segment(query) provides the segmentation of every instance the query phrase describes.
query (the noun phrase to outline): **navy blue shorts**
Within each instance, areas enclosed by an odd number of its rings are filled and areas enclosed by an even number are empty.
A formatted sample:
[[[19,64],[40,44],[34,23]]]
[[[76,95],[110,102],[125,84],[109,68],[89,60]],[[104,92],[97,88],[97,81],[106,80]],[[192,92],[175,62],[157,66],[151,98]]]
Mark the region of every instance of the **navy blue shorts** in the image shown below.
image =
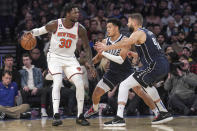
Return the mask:
[[[114,72],[111,70],[107,71],[104,75],[103,78],[103,82],[106,84],[112,89],[119,84],[134,72],[134,70],[132,69],[130,70],[129,70],[125,72],[120,72],[122,71],[118,72],[119,71]]]
[[[138,71],[135,71],[134,75],[133,73],[133,77],[137,80],[139,84],[143,86],[143,87],[152,86],[157,82],[159,82],[161,80],[168,74],[169,70],[169,64],[167,60],[168,59],[163,58],[159,58],[152,63],[146,66],[141,67]]]

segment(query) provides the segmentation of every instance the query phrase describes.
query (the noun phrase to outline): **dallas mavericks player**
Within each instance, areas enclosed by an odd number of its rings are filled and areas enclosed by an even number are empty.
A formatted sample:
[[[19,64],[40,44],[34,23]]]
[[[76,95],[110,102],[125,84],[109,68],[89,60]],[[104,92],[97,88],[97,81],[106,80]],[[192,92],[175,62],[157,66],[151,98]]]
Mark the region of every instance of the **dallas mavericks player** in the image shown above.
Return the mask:
[[[99,82],[93,93],[92,99],[93,103],[93,106],[85,113],[85,117],[88,117],[98,112],[98,106],[100,99],[101,96],[107,92],[112,89],[134,72],[134,70],[131,65],[131,63],[127,56],[128,50],[129,52],[130,47],[128,45],[128,47],[116,50],[110,50],[106,52],[102,52],[102,57],[101,54],[97,54],[93,59],[93,62],[96,63],[104,56],[110,60],[110,66],[109,70],[105,73],[103,77]],[[103,41],[104,42],[108,45],[110,45],[115,44],[121,40],[126,38],[121,35],[119,31],[120,26],[121,24],[119,20],[117,19],[109,19],[107,22],[107,26],[108,38]],[[135,91],[137,95],[139,95],[152,110],[157,109],[151,98],[141,89],[134,88],[134,93]],[[121,126],[125,125],[125,123],[121,123]]]
[[[128,52],[130,48],[128,46],[128,48],[112,50],[110,50],[101,54],[98,53],[93,59],[93,63],[95,64],[99,62],[102,58],[103,56],[110,60],[110,65],[109,70],[105,73],[103,77],[98,83],[94,91],[92,96],[93,106],[86,112],[84,116],[87,117],[88,117],[98,112],[98,106],[100,99],[101,96],[112,89],[125,79],[133,72],[133,68],[131,67],[131,63],[128,57],[127,56],[127,52]],[[117,19],[112,19],[114,18],[107,20],[107,29],[108,37],[102,41],[108,45],[112,45],[115,44],[125,38],[127,38],[121,34],[120,34],[119,30],[121,25],[121,22]]]
[[[165,76],[166,76],[169,70],[169,65],[167,59],[166,59],[164,54],[161,52],[161,48],[156,40],[155,35],[150,31],[146,29],[142,28],[143,18],[140,14],[137,13],[130,15],[128,21],[128,26],[129,28],[133,28],[134,31],[128,39],[119,41],[118,43],[111,45],[107,46],[103,43],[100,42],[96,44],[96,47],[99,52],[107,51],[108,50],[124,48],[128,46],[133,45],[135,44],[140,60],[143,65],[143,66],[140,71],[136,71],[122,82],[121,83],[119,87],[118,102],[118,107],[117,116],[112,120],[108,122],[104,123],[104,125],[109,126],[120,126],[124,125],[125,122],[123,118],[123,113],[128,97],[128,95],[127,95],[130,88],[135,89],[142,87],[143,87],[150,96],[154,101],[159,98],[158,97],[156,90],[151,88],[152,85],[156,82],[160,80]],[[156,115],[156,116],[152,122],[152,124],[159,124],[167,122],[173,119],[173,118],[170,113],[167,112],[167,110],[158,112],[153,110],[153,111]],[[162,103],[155,103],[161,106]]]

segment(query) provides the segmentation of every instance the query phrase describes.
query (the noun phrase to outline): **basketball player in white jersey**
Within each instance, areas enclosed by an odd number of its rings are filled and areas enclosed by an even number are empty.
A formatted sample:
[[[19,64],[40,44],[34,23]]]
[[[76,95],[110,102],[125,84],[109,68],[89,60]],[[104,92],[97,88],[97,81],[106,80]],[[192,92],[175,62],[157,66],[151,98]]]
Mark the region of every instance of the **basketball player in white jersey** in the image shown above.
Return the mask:
[[[60,96],[60,90],[62,82],[62,72],[63,70],[65,74],[68,79],[72,82],[73,82],[76,87],[76,94],[78,110],[78,114],[77,116],[76,123],[85,126],[89,125],[89,122],[85,119],[83,115],[84,93],[84,85],[81,74],[83,73],[79,63],[78,62],[74,54],[76,47],[77,42],[79,37],[81,38],[83,43],[83,47],[88,59],[88,63],[93,67],[91,62],[92,56],[91,50],[88,43],[87,32],[85,28],[80,24],[77,22],[79,15],[79,10],[77,6],[72,4],[68,4],[66,8],[65,7],[66,18],[61,18],[57,20],[50,21],[49,23],[42,27],[33,29],[32,32],[31,32],[33,36],[37,36],[51,32],[52,34],[50,44],[49,51],[47,55],[47,59],[49,71],[51,74],[53,78],[53,86],[52,95],[53,107],[54,117],[52,125],[57,126],[62,124],[62,121],[60,119],[60,115],[58,111],[59,110]],[[93,68],[90,70],[94,72],[94,69]]]

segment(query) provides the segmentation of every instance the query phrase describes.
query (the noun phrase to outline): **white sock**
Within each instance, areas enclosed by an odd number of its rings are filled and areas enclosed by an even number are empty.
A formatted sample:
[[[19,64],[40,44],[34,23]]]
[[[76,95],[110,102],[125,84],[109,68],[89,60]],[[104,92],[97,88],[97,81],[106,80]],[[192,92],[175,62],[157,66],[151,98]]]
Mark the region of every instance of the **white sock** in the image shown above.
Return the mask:
[[[98,104],[93,104],[93,107],[94,111],[98,111]]]
[[[62,83],[62,75],[60,74],[56,74],[58,75],[54,75],[53,78],[53,85],[52,94],[53,108],[53,113],[56,114],[54,113],[59,113],[59,109],[60,97],[60,91]]]
[[[41,108],[41,112],[42,116],[48,116],[47,112],[46,114],[46,109],[45,108]]]
[[[158,116],[159,112],[160,111],[156,108],[152,110],[155,116]]]
[[[118,107],[117,116],[118,116],[122,118],[123,118],[123,116],[125,105],[119,104]]]
[[[41,108],[41,113],[46,113],[46,109],[45,108]]]
[[[160,101],[156,103],[156,104],[159,109],[159,111],[168,112],[165,106],[162,101],[161,99]]]

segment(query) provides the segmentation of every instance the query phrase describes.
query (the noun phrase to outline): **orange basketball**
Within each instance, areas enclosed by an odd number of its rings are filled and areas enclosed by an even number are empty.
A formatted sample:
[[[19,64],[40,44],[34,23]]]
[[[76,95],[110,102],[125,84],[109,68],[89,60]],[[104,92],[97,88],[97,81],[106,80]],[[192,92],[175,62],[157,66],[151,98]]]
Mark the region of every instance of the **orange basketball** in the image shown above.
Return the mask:
[[[26,34],[24,34],[21,39],[21,42],[20,43],[22,47],[26,50],[31,50],[35,48],[37,43],[36,38],[30,33]]]

